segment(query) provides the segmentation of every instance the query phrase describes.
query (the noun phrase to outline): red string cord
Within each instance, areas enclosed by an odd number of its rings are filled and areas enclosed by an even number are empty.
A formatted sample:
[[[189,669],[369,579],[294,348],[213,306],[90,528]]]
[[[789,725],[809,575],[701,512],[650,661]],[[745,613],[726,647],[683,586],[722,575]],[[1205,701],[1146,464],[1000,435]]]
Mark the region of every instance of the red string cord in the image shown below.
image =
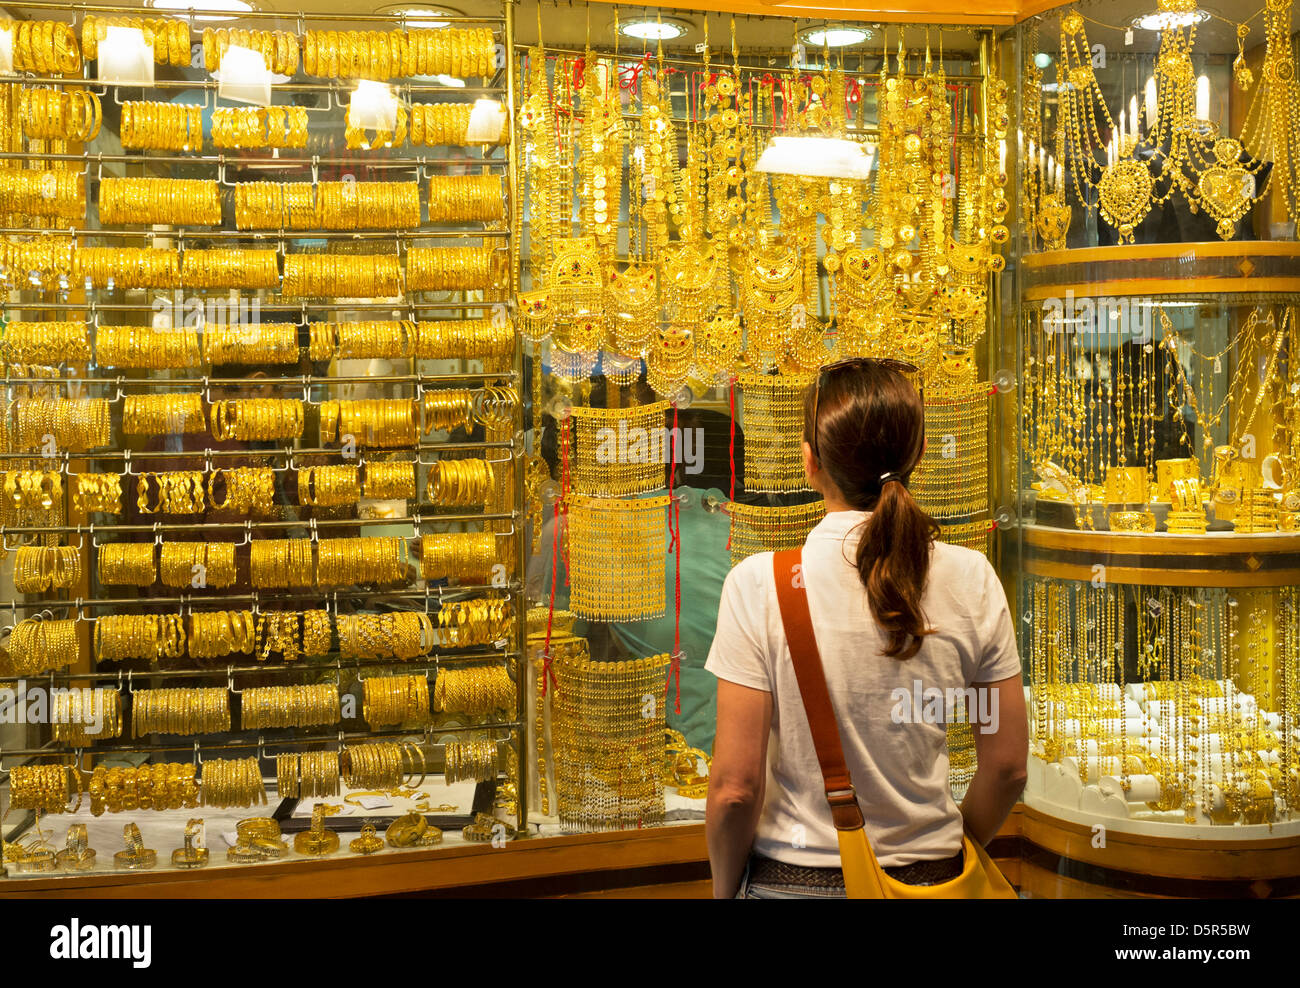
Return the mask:
[[[680,530],[680,505],[674,494],[675,471],[678,460],[678,408],[675,401],[673,407],[672,450],[670,461],[669,492],[669,523],[670,539],[669,550],[674,556],[675,580],[674,603],[675,607],[674,630],[674,645],[671,661],[669,680],[676,683],[675,714],[681,714],[680,663],[681,575],[680,570],[681,551]],[[665,696],[668,691],[668,682],[665,683]]]
[[[567,496],[569,489],[569,454],[570,436],[569,427],[570,419],[566,414],[560,424],[560,439],[561,447],[560,451],[561,473],[560,503],[567,504]],[[570,586],[569,541],[566,536],[563,545],[563,555],[565,575],[565,587]],[[566,518],[567,526],[567,507],[562,513]]]
[[[730,417],[729,426],[730,435],[729,442],[730,484],[729,499],[734,504],[736,480],[735,455],[736,416],[735,397],[735,387],[736,379],[733,375],[729,382],[729,413]],[[731,526],[729,521],[727,548],[730,551],[732,541]]]

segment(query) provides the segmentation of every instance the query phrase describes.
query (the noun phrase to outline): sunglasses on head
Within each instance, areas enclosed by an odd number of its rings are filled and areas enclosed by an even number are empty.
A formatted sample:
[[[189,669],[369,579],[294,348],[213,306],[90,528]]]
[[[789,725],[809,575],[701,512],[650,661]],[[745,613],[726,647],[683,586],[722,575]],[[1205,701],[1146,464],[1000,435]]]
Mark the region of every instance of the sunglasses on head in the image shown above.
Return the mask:
[[[818,444],[819,405],[820,391],[824,378],[832,372],[848,368],[881,367],[896,371],[911,378],[920,373],[917,366],[907,362],[889,358],[850,357],[825,365],[819,370],[815,386],[812,410],[812,433],[810,437],[810,445],[815,459],[820,460]],[[913,381],[915,387],[920,391],[920,385]]]

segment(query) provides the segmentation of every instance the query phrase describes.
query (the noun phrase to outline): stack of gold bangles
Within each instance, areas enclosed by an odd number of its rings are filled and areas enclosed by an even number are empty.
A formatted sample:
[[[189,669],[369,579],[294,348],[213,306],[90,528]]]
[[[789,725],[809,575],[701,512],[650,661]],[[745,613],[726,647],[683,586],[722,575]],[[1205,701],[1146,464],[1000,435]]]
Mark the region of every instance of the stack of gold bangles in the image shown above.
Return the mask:
[[[487,500],[492,490],[495,477],[492,462],[482,458],[466,459],[440,459],[431,465],[428,476],[427,489],[429,500],[436,505],[463,507],[482,506]]]
[[[161,435],[204,432],[207,427],[201,395],[188,394],[163,394],[127,395],[124,399],[122,421],[123,432],[128,435]]]
[[[87,324],[83,322],[29,322],[13,321],[6,325],[2,343],[5,360],[16,363],[47,363],[51,364],[87,362],[92,358]],[[38,173],[30,171],[2,170],[0,174],[0,201],[13,202],[6,197],[5,182],[15,176],[36,176],[40,174],[63,174],[59,173]],[[15,204],[14,211],[28,213],[33,211]]]
[[[80,656],[80,642],[75,619],[44,620],[37,618],[27,618],[17,623],[11,632],[6,647],[16,675],[33,675],[72,665]]]
[[[211,434],[218,440],[232,439],[250,441],[297,438],[302,436],[304,424],[303,401],[296,399],[234,399],[213,402],[211,418]]]
[[[74,511],[81,513],[100,513],[115,514],[121,512],[121,476],[117,474],[99,473],[85,473],[77,475],[73,496]]]
[[[22,90],[19,107],[25,137],[39,139],[50,139],[81,143],[92,141],[98,133],[102,122],[102,111],[98,96],[86,90],[67,90],[51,87],[39,87]]]
[[[492,246],[484,247],[438,247],[412,248],[407,251],[406,283],[408,290],[465,291],[487,290],[498,286],[503,273],[501,257]]]
[[[51,170],[44,171],[5,169],[0,172],[0,202],[4,202],[7,209],[29,215],[57,219],[76,220],[84,218],[86,211],[84,175],[79,171]]]
[[[98,45],[107,40],[107,30],[110,25],[133,28],[142,32],[146,44],[152,48],[155,62],[181,67],[188,67],[191,59],[189,26],[184,20],[174,19],[124,17],[116,16],[107,18],[87,14],[83,19],[81,39],[81,50],[86,60],[95,60],[98,55]]]
[[[304,182],[290,183],[249,182],[235,185],[235,228],[242,230],[299,230],[313,228],[316,220],[316,210],[314,188],[312,184]]]
[[[363,718],[372,727],[376,727],[405,724],[410,722],[427,723],[430,717],[428,680],[424,675],[404,676],[372,677],[364,680]]]
[[[354,789],[396,788],[403,785],[405,777],[419,773],[419,780],[412,786],[417,789],[427,774],[427,765],[422,747],[410,742],[379,742],[354,745],[344,748],[340,760],[344,785]]]
[[[421,575],[427,580],[450,579],[466,582],[485,582],[491,577],[493,568],[497,562],[496,549],[496,535],[491,532],[477,533],[453,533],[427,534],[422,537],[421,552]]]
[[[267,515],[273,511],[275,492],[273,467],[238,467],[233,469],[218,468],[209,475],[207,483],[208,499],[213,510],[226,511],[240,515],[253,514]],[[218,480],[220,480],[224,498],[217,498]]]
[[[195,367],[199,362],[199,336],[196,330],[189,328],[156,328],[149,326],[100,325],[95,333],[95,349],[97,362],[104,366],[131,369],[170,369]]]
[[[133,812],[140,809],[153,809],[159,811],[197,807],[199,794],[194,765],[189,763],[153,763],[131,768],[95,766],[86,790],[90,797],[92,815],[97,817],[106,812]]]
[[[44,236],[40,241],[0,241],[0,275],[14,283],[28,283],[45,290],[51,290],[69,285],[68,272],[72,269],[75,278],[77,276],[73,241]]]
[[[299,505],[327,507],[355,504],[361,499],[360,470],[356,465],[337,465],[305,467],[298,470],[298,501]]]
[[[90,287],[126,289],[157,288],[175,288],[180,278],[180,256],[178,251],[166,248],[100,247],[77,247],[71,265],[74,283],[86,282]]]
[[[256,638],[254,616],[251,611],[214,611],[210,612],[192,612],[189,616],[188,652],[192,658],[216,658],[238,653],[248,655],[253,653]]]
[[[342,323],[314,323],[310,325],[309,355],[312,360],[323,361],[336,357],[370,359],[375,358],[408,359],[414,354],[415,323],[407,321],[365,321]]]
[[[221,808],[230,807],[244,807],[265,804],[267,800],[257,757],[250,758],[226,760],[220,759],[205,761],[202,766],[201,783],[201,798],[204,806]]]
[[[9,21],[12,37],[12,50],[13,70],[20,72],[32,72],[39,75],[60,74],[64,75],[80,73],[81,67],[81,55],[73,28],[69,23],[60,21],[23,21]]]
[[[338,752],[321,750],[308,752],[280,754],[276,756],[277,786],[277,795],[282,798],[308,798],[337,796],[339,792],[340,772],[340,757]]]
[[[155,178],[118,178],[104,177],[100,179],[99,200],[99,218],[103,224],[134,224],[205,225],[218,226],[222,223],[221,202],[217,181],[212,180],[198,180]]]
[[[276,288],[279,283],[278,252],[273,249],[235,249],[213,250],[186,249],[182,258],[180,279],[187,288]]]
[[[96,661],[117,661],[141,658],[155,661],[161,657],[177,657],[185,653],[185,632],[180,615],[109,614],[96,618],[93,649]]]
[[[257,539],[250,543],[249,570],[252,587],[259,589],[269,588],[310,587],[315,583],[315,572],[313,562],[313,543],[311,539]]]
[[[326,587],[357,585],[406,583],[408,579],[408,550],[406,538],[398,537],[364,537],[360,538],[323,539],[318,543],[317,580],[319,586]]]
[[[504,218],[503,177],[499,174],[455,176],[433,176],[428,180],[429,223],[456,223],[474,221],[496,221]]]
[[[498,750],[497,742],[491,740],[449,741],[445,746],[444,779],[447,785],[465,781],[481,782],[496,778]]]
[[[472,600],[448,602],[442,605],[438,613],[439,639],[444,647],[461,647],[488,644],[506,638],[508,633],[507,621],[509,614],[508,598],[485,598]]]
[[[38,764],[34,765],[16,765],[11,768],[9,782],[9,804],[10,808],[41,810],[52,813],[60,813],[65,811],[70,800],[70,776],[76,775],[78,793],[81,788],[80,775],[75,767],[64,764]]]
[[[114,542],[101,544],[98,551],[98,578],[100,583],[106,585],[130,585],[140,587],[152,586],[157,577],[153,542],[132,543]]]
[[[474,319],[420,322],[416,324],[416,356],[422,359],[445,359],[470,356],[475,357],[505,356],[513,353],[515,334],[512,324],[507,318],[494,319]]]
[[[416,477],[414,461],[391,461],[379,462],[367,461],[364,467],[364,477],[363,494],[365,498],[380,500],[397,499],[406,500],[416,497]]]
[[[120,737],[122,725],[121,691],[110,688],[88,688],[83,689],[71,689],[55,693],[51,707],[51,735],[54,740],[76,746],[85,746],[95,741]]]
[[[463,427],[468,431],[472,425],[474,416],[475,398],[474,392],[466,389],[427,390],[422,396],[422,431],[426,434],[434,430],[451,431],[458,427]]]
[[[230,730],[229,695],[225,687],[136,690],[131,696],[131,713],[132,737],[136,738],[155,733],[183,735],[217,733]]]
[[[211,365],[268,363],[275,364],[297,363],[300,353],[298,342],[298,326],[292,323],[264,323],[253,326],[234,324],[208,324],[203,331],[204,360]]]
[[[16,552],[12,579],[17,592],[25,594],[37,594],[51,589],[66,590],[79,583],[82,575],[82,561],[80,548],[75,546],[20,546]]]
[[[434,631],[431,620],[424,612],[403,611],[377,614],[339,614],[336,618],[340,657],[346,659],[387,659],[410,660],[429,654],[436,644]]]
[[[418,439],[416,420],[417,406],[412,399],[364,399],[329,401],[321,403],[321,442],[345,441],[348,436],[356,445],[393,447],[414,445]]]
[[[235,843],[228,848],[227,855],[228,860],[237,863],[251,863],[278,859],[288,855],[289,845],[283,840],[278,822],[271,818],[254,817],[238,821],[235,832],[236,838]]]
[[[202,105],[144,101],[125,101],[122,106],[120,137],[123,148],[134,149],[184,151],[200,151],[203,143]]]
[[[452,712],[473,716],[485,716],[499,710],[511,710],[515,704],[515,692],[514,685],[504,665],[497,664],[441,669],[436,678],[433,697],[435,711]]]
[[[401,272],[397,254],[290,254],[285,257],[282,294],[291,297],[351,297],[369,299],[400,296],[401,292]]]
[[[303,37],[303,69],[309,75],[325,78],[385,80],[416,75],[450,75],[459,78],[491,76],[496,65],[495,40],[491,30],[482,28],[470,29],[441,28],[437,29],[379,31],[306,31]]]
[[[202,34],[202,55],[205,69],[210,72],[219,70],[222,59],[229,47],[234,46],[255,50],[262,55],[268,71],[279,75],[292,76],[297,73],[299,61],[299,45],[297,35],[291,32],[236,29],[231,30],[206,28]]]
[[[272,728],[290,728],[337,724],[340,719],[340,702],[337,687],[332,684],[279,686],[244,689],[241,698],[241,728],[245,730]]]
[[[143,514],[163,513],[168,514],[193,514],[202,512],[205,506],[203,473],[197,471],[171,471],[160,473],[141,473],[137,480],[137,508]],[[150,503],[150,483],[155,487],[152,507]]]
[[[235,556],[235,544],[231,542],[219,542],[215,543],[194,541],[178,542],[167,541],[162,544],[159,562],[160,581],[166,586],[199,589],[206,587],[223,588],[233,585],[236,579]]]
[[[110,402],[101,398],[69,399],[26,398],[13,401],[14,423],[11,439],[16,450],[45,450],[48,443],[47,436],[53,436],[57,452],[82,452],[109,445],[111,432]]]
[[[217,148],[305,148],[308,140],[308,118],[306,108],[297,106],[287,107],[219,107],[212,110],[211,135],[213,146]]]
[[[469,120],[472,107],[465,103],[442,103],[438,104],[412,104],[410,114],[410,141],[414,146],[466,146]],[[503,127],[497,143],[505,143],[509,138],[509,128]]]
[[[419,188],[417,182],[320,182],[316,187],[315,225],[325,229],[337,230],[377,229],[404,230],[417,229],[421,223]]]

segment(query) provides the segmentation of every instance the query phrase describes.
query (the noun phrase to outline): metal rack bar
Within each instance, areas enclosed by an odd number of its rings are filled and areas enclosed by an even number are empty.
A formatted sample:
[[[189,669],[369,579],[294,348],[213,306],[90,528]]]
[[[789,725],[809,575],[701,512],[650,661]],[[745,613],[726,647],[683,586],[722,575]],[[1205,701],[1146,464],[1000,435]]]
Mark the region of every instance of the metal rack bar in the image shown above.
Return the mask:
[[[251,593],[209,597],[194,594],[165,597],[109,598],[87,598],[75,600],[0,601],[0,610],[52,610],[65,607],[91,608],[104,607],[136,607],[145,605],[172,608],[191,606],[196,603],[222,605],[215,610],[229,610],[231,605],[289,602],[314,597],[333,598],[339,595],[363,595],[368,599],[389,601],[395,600],[431,601],[436,597],[441,600],[451,594],[479,594],[505,591],[516,592],[523,588],[521,583],[514,581],[502,587],[486,584],[469,584],[450,586],[430,587],[424,590],[400,589],[375,591],[350,589],[302,588],[296,593]]]
[[[522,725],[519,720],[494,722],[486,724],[437,726],[415,731],[356,732],[348,733],[340,731],[332,735],[270,739],[224,741],[207,744],[197,742],[187,745],[163,745],[131,744],[82,747],[67,746],[57,751],[48,748],[0,750],[0,762],[7,758],[59,756],[65,757],[79,750],[83,754],[97,755],[124,752],[197,752],[202,758],[204,751],[246,750],[251,748],[262,750],[268,747],[286,747],[313,744],[331,744],[364,743],[391,738],[429,737],[431,733],[458,733],[475,731],[518,730]],[[437,742],[428,741],[420,747],[436,748]]]
[[[418,303],[408,301],[392,302],[349,303],[333,301],[308,301],[298,305],[270,302],[264,303],[257,298],[259,311],[283,311],[300,312],[311,309],[324,309],[370,311],[403,309],[407,311],[434,310],[467,310],[490,309],[500,302],[452,302]],[[0,309],[20,310],[27,309],[50,309],[66,311],[80,311],[153,312],[158,311],[154,305],[122,303],[24,302],[15,302],[0,296]],[[222,290],[192,290],[195,295],[229,302],[228,294],[203,295],[203,291],[218,292]],[[155,289],[139,289],[139,291],[168,292],[165,288]]]
[[[229,20],[261,19],[339,22],[366,22],[387,21],[406,25],[407,15],[306,12],[289,13],[285,12],[252,10],[232,12],[228,9],[209,9],[196,5],[182,10],[169,10],[159,9],[151,12],[154,16],[188,21],[194,15],[214,14]],[[50,0],[16,0],[4,3],[6,8],[47,10],[68,13],[120,13],[140,16],[148,12],[137,6],[75,2],[54,2]],[[477,16],[444,14],[439,12],[436,19],[452,23],[504,23],[504,16]],[[427,19],[430,15],[423,13],[416,15],[421,19]]]
[[[311,673],[356,671],[371,668],[393,669],[396,665],[413,670],[407,674],[414,674],[428,666],[437,667],[446,664],[467,664],[478,661],[518,661],[523,655],[517,651],[488,650],[488,645],[478,651],[462,650],[454,654],[441,653],[414,660],[378,660],[345,662],[341,659],[324,663],[299,661],[248,666],[231,666],[200,669],[179,669],[136,671],[130,673],[131,680],[147,681],[185,678],[222,677],[294,670]],[[0,684],[39,684],[83,681],[87,682],[118,681],[125,685],[128,675],[126,671],[115,670],[83,673],[52,673],[35,676],[0,677]]]
[[[514,51],[515,33],[515,0],[504,0],[507,106],[510,117],[509,127],[514,128],[518,61],[508,54]],[[517,765],[517,817],[515,822],[519,832],[524,832],[527,823],[530,774],[533,769],[533,759],[523,757],[523,746],[526,741],[526,731],[520,733]],[[510,166],[508,172],[511,229],[522,231],[522,205],[519,193],[517,149],[513,131],[506,150]],[[521,723],[527,721],[529,696],[527,663],[521,660],[517,668],[515,715]],[[521,234],[509,242],[510,258],[510,291],[513,298],[519,290],[520,252]],[[516,466],[513,478],[515,504],[526,506],[526,472],[522,459]],[[515,633],[520,649],[527,649],[527,610],[521,602],[515,608]],[[524,349],[521,341],[516,341],[512,366],[520,391],[524,391],[523,360]],[[516,540],[515,572],[525,575],[527,564],[526,537],[522,536]],[[523,417],[527,397],[521,393],[515,407],[515,435],[523,437],[525,424]]]
[[[337,528],[411,524],[416,527],[435,522],[519,521],[515,513],[486,513],[474,514],[463,513],[431,516],[415,515],[402,518],[376,518],[255,521],[248,519],[238,522],[197,522],[170,524],[160,522],[150,525],[114,524],[94,524],[70,526],[0,526],[0,537],[13,536],[55,534],[82,535],[135,533],[164,535],[170,532],[258,530],[292,528]]]
[[[279,167],[345,166],[426,167],[440,167],[460,165],[505,165],[509,160],[505,157],[462,157],[428,158],[423,156],[399,158],[378,158],[373,161],[356,157],[284,156],[275,158],[220,154],[214,155],[111,154],[97,153],[76,154],[49,152],[35,153],[13,152],[0,152],[0,160],[21,160],[96,163],[209,164],[224,165],[257,164],[273,164]]]
[[[510,237],[510,230],[398,230],[336,231],[260,230],[252,231],[182,228],[165,230],[145,229],[134,230],[111,228],[82,229],[72,228],[39,231],[28,228],[0,228],[0,236],[14,236],[41,232],[48,236],[55,234],[69,238],[106,238],[145,239],[174,238],[185,240],[295,241],[300,240],[390,241],[440,239],[494,239]]]
[[[39,453],[0,452],[0,462],[7,460],[38,460],[51,465],[60,461],[65,467],[70,460],[115,460],[186,459],[223,457],[240,458],[255,458],[282,456],[288,461],[297,457],[338,455],[337,449],[280,447],[276,448],[249,450],[213,449],[178,451],[158,450],[131,451],[115,450],[79,454],[65,453],[53,458],[43,457]],[[514,449],[514,442],[508,439],[439,443],[422,443],[402,449],[414,451],[464,451],[490,449]],[[370,462],[395,462],[361,455],[355,459],[359,467]],[[405,460],[400,462],[418,462],[418,460]]]
[[[367,383],[416,384],[483,380],[489,378],[509,378],[514,376],[513,370],[498,372],[451,372],[444,374],[411,374],[380,377],[336,377],[309,374],[290,377],[268,378],[175,378],[168,379],[130,378],[119,375],[114,377],[12,377],[5,375],[0,381],[5,385],[29,385],[66,383],[81,384],[109,384],[119,387],[132,384],[160,387],[194,387],[254,385],[259,387],[269,385],[292,385],[300,388],[333,382],[350,384]]]

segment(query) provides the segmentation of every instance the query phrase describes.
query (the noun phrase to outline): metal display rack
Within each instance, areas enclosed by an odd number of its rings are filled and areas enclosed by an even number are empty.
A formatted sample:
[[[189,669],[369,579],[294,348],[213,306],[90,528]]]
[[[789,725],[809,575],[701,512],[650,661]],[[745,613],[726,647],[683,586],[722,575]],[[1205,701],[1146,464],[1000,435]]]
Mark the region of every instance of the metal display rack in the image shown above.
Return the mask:
[[[24,365],[5,364],[0,380],[8,410],[19,397],[71,395],[108,398],[116,425],[124,396],[163,389],[221,399],[221,389],[254,386],[281,398],[300,397],[307,421],[303,442],[277,440],[236,450],[216,448],[210,434],[189,437],[202,448],[133,450],[120,446],[46,456],[19,450],[0,453],[0,476],[14,468],[62,473],[67,525],[0,525],[4,550],[23,543],[56,541],[81,547],[82,585],[26,597],[0,590],[0,610],[10,611],[9,632],[26,616],[77,621],[81,653],[73,667],[32,676],[0,676],[0,686],[79,684],[120,687],[124,717],[130,717],[135,689],[191,679],[205,687],[223,682],[236,695],[240,676],[287,685],[353,675],[360,681],[383,666],[395,674],[428,676],[430,697],[442,669],[480,662],[503,663],[516,686],[514,707],[503,716],[441,724],[437,712],[426,726],[335,731],[307,728],[240,730],[167,742],[154,735],[81,746],[53,742],[49,727],[29,730],[28,744],[0,749],[0,782],[17,766],[60,761],[84,773],[105,755],[142,754],[153,760],[201,762],[219,752],[256,753],[274,807],[275,753],[390,739],[417,743],[432,774],[443,756],[442,735],[480,735],[498,743],[497,778],[478,787],[472,808],[491,810],[498,783],[513,785],[515,793],[495,805],[512,807],[516,832],[525,832],[528,760],[522,749],[526,702],[523,504],[524,367],[517,342],[512,355],[475,365],[475,353],[435,361],[439,373],[425,372],[418,357],[410,357],[411,372],[388,375],[278,374],[273,365],[265,378],[205,376],[199,368],[130,372],[83,363],[61,366],[46,378]],[[402,154],[390,148],[350,151],[344,156],[281,148],[274,153],[66,153],[41,140],[33,153],[22,147],[0,151],[0,168],[56,168],[82,162],[87,203],[106,165],[125,166],[128,174],[205,176],[229,198],[228,168],[274,166],[268,180],[300,179],[305,168],[315,186],[321,167],[409,172],[416,182],[446,174],[500,173],[507,200],[503,223],[441,223],[400,230],[236,230],[227,200],[221,228],[101,228],[90,218],[71,227],[3,226],[3,240],[167,246],[183,254],[188,246],[275,248],[282,258],[300,241],[383,245],[398,261],[402,293],[398,298],[357,300],[322,297],[282,299],[277,290],[241,288],[239,296],[299,327],[299,365],[307,356],[307,324],[353,311],[375,319],[501,317],[516,295],[519,217],[513,127],[508,121],[499,144],[464,148],[461,154]],[[103,592],[94,579],[101,545],[119,539],[226,534],[241,547],[263,534],[312,540],[341,529],[383,532],[419,545],[421,536],[467,525],[497,535],[497,560],[506,564],[507,579],[441,586],[416,575],[407,587],[314,587],[214,594],[210,590],[135,597]],[[439,641],[421,658],[404,661],[341,658],[336,649],[322,660],[243,663],[206,666],[186,655],[187,667],[125,670],[97,666],[88,644],[95,617],[106,613],[189,613],[239,607],[260,614],[311,607],[329,615],[379,608],[427,613],[437,629],[439,609],[449,602],[509,598],[509,634],[479,647]],[[121,474],[123,510],[137,493],[130,480],[157,460],[188,461],[187,469],[211,472],[233,457],[273,467],[278,495],[290,472],[327,462],[357,465],[396,458],[414,464],[417,491],[402,517],[303,517],[225,521],[71,521],[71,491],[76,474],[97,471]],[[0,284],[0,326],[11,320],[86,320],[89,340],[103,318],[147,321],[151,297],[178,289],[198,297],[232,297],[227,289],[192,289],[179,282],[172,289],[99,289],[70,284],[50,292],[24,283]],[[327,443],[313,442],[311,412],[346,388],[366,389],[355,397],[409,398],[414,404],[416,443],[360,446],[348,460]],[[404,274],[408,250],[415,241],[449,241],[507,251],[508,283],[497,292],[407,292]],[[496,420],[483,439],[432,441],[419,412],[426,391],[512,386],[516,398],[510,427]],[[425,470],[448,454],[478,456],[510,467],[508,484],[496,482],[482,511],[440,506],[425,491]],[[219,25],[288,30],[301,36],[315,24],[350,30],[412,30],[405,15],[293,14],[247,11]],[[79,34],[84,16],[164,17],[188,22],[191,45],[198,41],[203,9],[173,13],[116,5],[19,2],[5,8],[20,19],[70,21]],[[507,108],[515,106],[515,59],[499,56],[494,76],[483,86],[446,87],[407,78],[388,81],[396,96],[495,97]],[[87,58],[78,77],[26,74],[0,78],[0,87],[91,87],[107,103],[141,87],[99,82]],[[324,106],[310,109],[314,121],[327,114],[336,128],[352,81],[304,79],[274,84],[273,94],[325,94]],[[497,17],[440,16],[451,27],[490,27],[500,53],[514,50],[513,1],[505,0]],[[165,100],[182,90],[202,90],[204,107],[214,106],[218,82],[203,79],[161,79],[142,98]],[[3,837],[12,844],[34,820],[12,813]],[[446,826],[471,822],[471,818],[430,816],[430,822]],[[112,855],[100,855],[99,870],[112,869]],[[60,833],[60,816],[46,818]]]

